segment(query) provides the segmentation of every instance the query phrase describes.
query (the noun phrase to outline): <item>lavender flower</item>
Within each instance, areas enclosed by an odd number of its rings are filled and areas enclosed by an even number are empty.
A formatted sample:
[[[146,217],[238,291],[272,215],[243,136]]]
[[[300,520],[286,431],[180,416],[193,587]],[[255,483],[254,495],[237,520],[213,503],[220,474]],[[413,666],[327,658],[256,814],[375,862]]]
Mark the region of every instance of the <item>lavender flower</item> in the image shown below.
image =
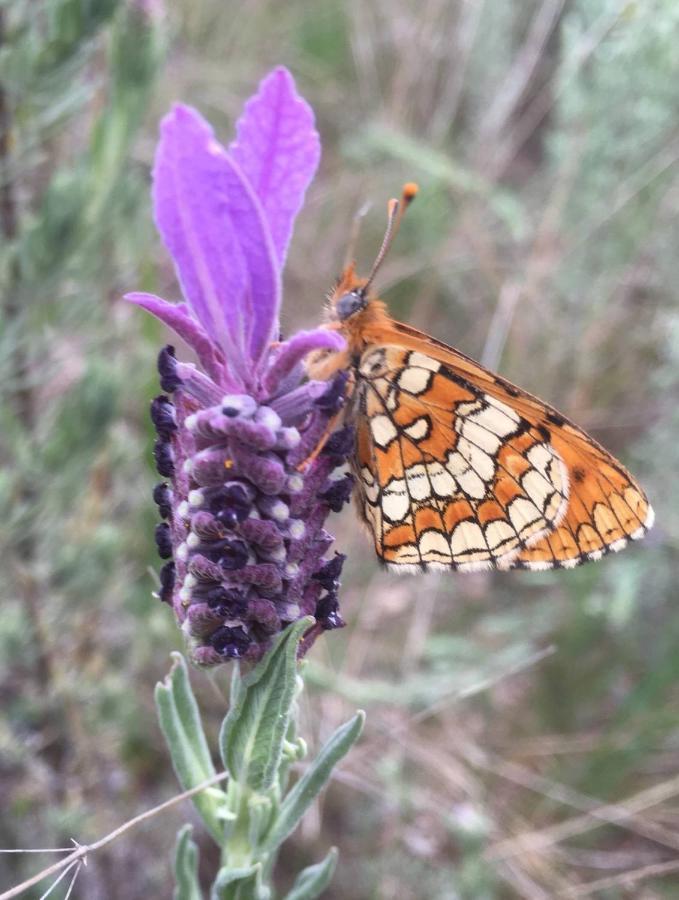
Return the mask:
[[[304,640],[307,647],[322,630],[342,626],[336,595],[344,556],[327,557],[333,539],[323,526],[330,510],[339,511],[351,494],[351,475],[332,473],[343,464],[352,441],[348,430],[340,431],[314,456],[328,424],[344,403],[345,376],[326,382],[304,380],[303,360],[311,350],[343,350],[343,338],[325,329],[300,333],[278,344],[281,274],[295,218],[318,164],[320,148],[312,111],[296,91],[292,75],[280,67],[266,77],[237,124],[237,137],[227,151],[218,143],[209,125],[195,110],[178,104],[163,121],[154,170],[153,197],[157,227],[174,261],[186,302],[174,305],[147,293],[132,293],[127,298],[162,320],[195,352],[199,366],[180,361],[170,345],[159,352],[158,367],[163,393],[151,403],[151,416],[158,435],[154,454],[159,473],[167,479],[153,491],[162,521],[155,530],[159,555],[167,561],[160,572],[160,599],[172,605],[197,663],[210,666],[231,658],[258,659],[274,634],[302,616],[315,615],[316,623]]]

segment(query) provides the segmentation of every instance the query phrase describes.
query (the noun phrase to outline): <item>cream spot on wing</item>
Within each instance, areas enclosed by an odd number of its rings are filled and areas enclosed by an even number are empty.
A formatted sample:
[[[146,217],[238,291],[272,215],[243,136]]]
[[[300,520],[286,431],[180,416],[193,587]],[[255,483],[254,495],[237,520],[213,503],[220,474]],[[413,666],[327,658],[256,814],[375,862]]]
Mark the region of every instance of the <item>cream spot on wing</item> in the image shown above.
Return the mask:
[[[431,495],[431,488],[426,467],[422,464],[417,464],[405,470],[405,472],[409,493],[412,499],[419,501],[429,498]]]
[[[446,468],[451,475],[455,478],[469,469],[469,463],[459,452],[455,451],[456,452],[449,452],[446,459]]]
[[[491,482],[495,475],[496,469],[495,460],[484,451],[469,442],[465,437],[461,437],[458,441],[457,446],[457,450],[467,461],[469,465],[484,482]]]
[[[408,357],[408,366],[419,367],[435,372],[440,371],[441,365],[437,360],[413,350]]]
[[[467,471],[457,476],[456,481],[461,490],[470,498],[479,500],[484,498],[487,493],[487,488],[485,484],[477,474],[472,469],[468,469]]]
[[[492,456],[496,454],[502,442],[498,436],[476,421],[472,418],[460,418],[456,417],[455,424],[456,431],[464,437],[471,443]]]
[[[396,410],[398,406],[398,390],[396,386],[392,385],[389,389],[386,395],[385,404],[387,409],[392,412]]]
[[[496,520],[487,524],[485,528],[485,535],[486,541],[490,549],[497,555],[507,553],[518,546],[519,541],[514,530],[510,524],[503,520]]]
[[[474,413],[480,411],[484,408],[483,403],[479,400],[472,400],[474,401],[461,402],[455,406],[455,415],[461,417],[468,417]]]
[[[537,507],[544,512],[546,512],[546,502],[554,493],[554,487],[541,473],[534,469],[530,469],[525,473],[521,479],[521,484],[524,491]]]
[[[540,511],[529,499],[522,497],[517,497],[508,505],[508,512],[511,523],[518,534],[523,539],[545,528],[547,524]]]
[[[414,421],[404,429],[406,435],[412,439],[417,441],[427,437],[430,431],[430,421],[428,417],[424,416],[419,418]]]
[[[488,431],[500,438],[505,437],[516,432],[518,423],[518,416],[511,410],[507,407],[501,409],[494,405],[489,405],[471,416],[471,420],[479,424]]]
[[[428,464],[428,472],[430,481],[435,494],[440,497],[452,497],[456,492],[456,486],[455,481],[451,474],[438,462]]]
[[[398,548],[390,561],[393,562],[406,565],[416,563],[420,561],[420,558],[417,546],[413,544],[402,544]]]
[[[465,521],[458,524],[453,531],[451,537],[451,549],[454,557],[485,558],[489,557],[484,536],[480,526],[475,522]]]
[[[398,386],[410,394],[417,395],[426,391],[430,386],[433,375],[431,370],[424,368],[409,366],[402,371],[398,378]]]
[[[391,419],[385,415],[378,415],[370,418],[370,426],[373,439],[378,446],[385,448],[397,437],[397,431]]]
[[[538,443],[531,447],[526,456],[528,461],[532,467],[545,474],[554,457],[550,447],[544,443]]]
[[[609,549],[614,552],[618,552],[624,548],[627,544],[627,541],[624,537],[613,542],[609,545]]]
[[[410,506],[410,501],[406,489],[405,479],[392,479],[383,490],[381,504],[383,512],[386,518],[393,522],[399,522],[403,520],[409,512]]]
[[[567,569],[571,569],[576,567],[580,561],[578,557],[573,559],[563,560],[559,562],[560,567]]]
[[[521,421],[521,418],[518,412],[509,405],[501,401],[497,398],[489,394],[485,394],[484,397],[487,403],[493,406],[514,422],[515,426],[519,425]]]
[[[376,504],[379,494],[379,487],[375,481],[372,472],[366,467],[361,468],[361,479],[364,491],[366,497],[372,504]]]
[[[385,351],[382,349],[377,349],[366,354],[361,361],[359,368],[360,374],[367,378],[374,378],[383,373],[386,366],[385,357]]]
[[[468,460],[458,451],[449,452],[446,463],[446,469],[454,478],[460,490],[473,499],[481,499],[485,497],[487,493],[487,488],[484,482],[475,471],[471,468]]]
[[[418,539],[418,545],[422,557],[426,559],[430,556],[432,556],[449,560],[451,555],[450,545],[447,537],[443,533],[436,530],[427,530],[420,535]]]

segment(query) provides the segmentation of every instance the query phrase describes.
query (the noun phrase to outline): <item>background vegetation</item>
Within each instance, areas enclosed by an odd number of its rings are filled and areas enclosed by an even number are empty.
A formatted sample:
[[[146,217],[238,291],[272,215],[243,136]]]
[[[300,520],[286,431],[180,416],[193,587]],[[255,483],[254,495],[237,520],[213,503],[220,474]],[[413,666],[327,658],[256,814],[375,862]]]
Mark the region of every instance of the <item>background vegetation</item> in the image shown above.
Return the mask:
[[[146,289],[177,298],[172,272],[152,228],[147,187],[158,119],[175,98],[197,105],[227,142],[243,101],[270,67],[286,63],[316,111],[324,148],[322,167],[295,235],[286,281],[284,328],[311,327],[342,260],[353,214],[368,201],[358,258],[366,269],[380,243],[386,201],[408,179],[422,186],[380,282],[394,313],[463,349],[562,408],[625,460],[649,489],[659,522],[647,541],[616,557],[567,573],[400,578],[381,572],[349,509],[334,521],[338,548],[349,554],[342,596],[347,628],[320,641],[312,653],[302,734],[318,744],[360,704],[369,713],[364,736],[289,846],[279,880],[339,844],[342,857],[328,898],[675,898],[679,889],[679,609],[677,589],[679,546],[679,223],[679,7],[674,0],[451,0],[346,2],[175,0],[164,11],[160,0],[4,0],[0,5],[0,266],[3,312],[0,342],[0,557],[3,566],[0,617],[0,847],[37,848],[92,840],[178,790],[153,712],[153,684],[167,672],[170,650],[182,645],[169,611],[150,597],[155,581],[152,435],[146,412],[156,389],[153,357],[163,337],[159,325],[119,300],[124,290]],[[75,892],[89,900],[170,896],[174,830],[194,813],[187,803],[92,856]],[[195,673],[194,685],[215,728],[224,713],[227,668],[211,679]],[[49,858],[0,855],[0,890],[8,888]],[[201,860],[211,866],[210,843],[202,840]]]

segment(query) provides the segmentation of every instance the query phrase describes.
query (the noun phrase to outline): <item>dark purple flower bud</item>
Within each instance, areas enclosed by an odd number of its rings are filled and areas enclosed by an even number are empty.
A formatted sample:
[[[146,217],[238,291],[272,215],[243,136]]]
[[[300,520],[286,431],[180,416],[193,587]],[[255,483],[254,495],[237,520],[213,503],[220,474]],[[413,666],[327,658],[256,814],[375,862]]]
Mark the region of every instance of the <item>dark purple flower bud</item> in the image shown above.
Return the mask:
[[[345,400],[345,393],[349,375],[345,371],[340,371],[335,376],[324,393],[320,397],[315,400],[315,405],[327,415],[331,416],[337,413],[343,407]]]
[[[236,588],[229,588],[223,585],[220,585],[209,590],[204,596],[209,607],[225,617],[229,616],[234,617],[242,617],[246,611],[248,606],[246,595],[243,590]]]
[[[167,523],[163,522],[157,525],[155,529],[155,540],[159,555],[163,559],[168,559],[172,557],[172,544],[170,527]]]
[[[242,482],[230,482],[217,489],[210,495],[209,508],[219,522],[228,529],[233,529],[241,522],[247,519],[252,509],[252,499],[255,493]]]
[[[158,507],[160,516],[167,519],[171,516],[172,506],[172,492],[168,485],[164,482],[156,485],[153,491],[153,498]]]
[[[164,602],[172,605],[172,596],[175,584],[175,566],[174,562],[167,562],[161,569],[159,573],[160,585],[159,598]]]
[[[160,380],[161,388],[168,393],[172,393],[178,389],[182,383],[176,372],[177,364],[175,357],[175,350],[173,346],[167,345],[159,353],[157,364]]]
[[[165,477],[173,477],[175,472],[174,461],[174,455],[170,444],[166,441],[159,438],[154,445],[154,456],[158,473]]]
[[[151,402],[150,411],[151,419],[155,427],[158,434],[161,438],[169,439],[177,429],[176,415],[174,405],[166,395],[160,395]]]
[[[321,585],[326,591],[333,591],[337,589],[343,566],[346,559],[346,555],[341,553],[336,553],[334,557],[329,561],[313,576]]]
[[[323,455],[337,460],[337,464],[341,464],[353,451],[355,444],[355,440],[354,429],[350,426],[346,426],[331,435],[322,451]]]
[[[247,650],[251,642],[251,638],[241,626],[231,627],[225,626],[216,630],[212,635],[210,641],[213,648],[222,656],[228,658],[241,658]]]
[[[333,512],[340,512],[343,507],[350,499],[353,491],[354,479],[349,472],[341,478],[330,482],[329,486],[324,492],[319,495],[327,504]]]
[[[219,565],[226,571],[241,569],[246,565],[249,556],[247,544],[241,540],[236,539],[234,540],[228,540],[224,542],[219,560]]]
[[[337,596],[335,592],[330,592],[320,599],[316,609],[316,618],[319,625],[325,630],[329,630],[344,627],[345,623],[339,612]]]

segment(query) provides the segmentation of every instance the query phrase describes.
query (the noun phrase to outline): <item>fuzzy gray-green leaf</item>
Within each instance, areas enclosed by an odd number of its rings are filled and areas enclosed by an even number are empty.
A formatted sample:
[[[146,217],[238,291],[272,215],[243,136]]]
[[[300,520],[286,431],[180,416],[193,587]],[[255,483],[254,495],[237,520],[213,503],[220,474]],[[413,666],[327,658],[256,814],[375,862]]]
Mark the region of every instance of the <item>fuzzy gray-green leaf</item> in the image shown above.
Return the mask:
[[[165,681],[156,685],[155,698],[161,727],[167,743],[178,780],[185,790],[195,787],[216,774],[209,751],[196,701],[191,688],[186,664],[181,654],[175,652],[173,667]],[[219,814],[221,790],[214,788],[194,796],[193,801],[210,832],[217,841],[221,843],[222,831]]]
[[[220,736],[220,747],[224,764],[234,779],[258,792],[266,792],[274,782],[280,761],[292,704],[295,694],[298,642],[313,620],[305,618],[290,626],[280,637],[275,645],[253,671],[242,678],[236,699],[223,723]]]
[[[261,885],[261,863],[257,863],[250,866],[234,867],[223,866],[219,871],[211,889],[210,900],[263,900]]]
[[[306,868],[300,872],[291,890],[285,896],[284,900],[313,900],[321,895],[332,879],[336,866],[338,855],[337,849],[333,847],[321,862]]]
[[[175,861],[174,868],[176,884],[173,895],[173,900],[203,900],[203,896],[200,890],[198,878],[198,848],[191,838],[192,828],[191,824],[186,824],[178,831],[175,853]]]
[[[304,774],[294,785],[282,802],[277,816],[271,830],[263,842],[263,847],[268,851],[272,851],[282,843],[296,828],[301,818],[329,779],[334,767],[346,754],[361,734],[365,718],[364,711],[358,711],[348,722],[338,728],[326,743]]]

